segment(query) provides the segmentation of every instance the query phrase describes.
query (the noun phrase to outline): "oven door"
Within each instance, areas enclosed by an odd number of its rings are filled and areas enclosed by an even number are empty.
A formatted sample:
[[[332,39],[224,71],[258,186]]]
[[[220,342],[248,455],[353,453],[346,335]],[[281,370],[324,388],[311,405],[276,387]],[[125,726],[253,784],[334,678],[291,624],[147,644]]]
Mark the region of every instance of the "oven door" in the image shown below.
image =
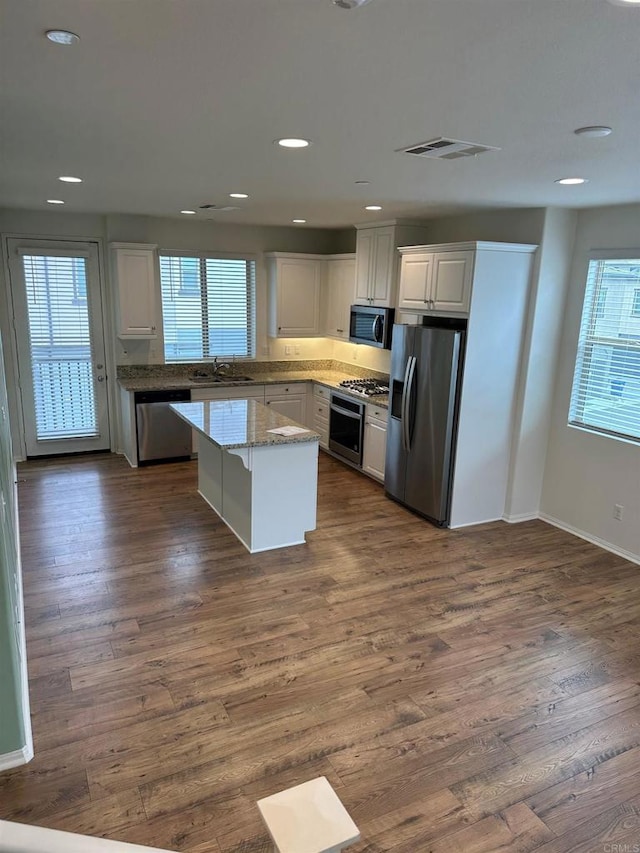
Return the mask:
[[[364,404],[333,394],[331,398],[329,428],[329,449],[338,456],[342,457],[360,468],[362,463],[364,412]]]

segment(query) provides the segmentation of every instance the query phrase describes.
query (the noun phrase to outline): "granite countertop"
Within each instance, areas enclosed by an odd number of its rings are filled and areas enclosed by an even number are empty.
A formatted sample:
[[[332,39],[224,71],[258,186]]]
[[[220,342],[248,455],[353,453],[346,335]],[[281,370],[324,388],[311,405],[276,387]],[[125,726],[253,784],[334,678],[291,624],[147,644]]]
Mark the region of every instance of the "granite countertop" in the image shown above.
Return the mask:
[[[202,388],[217,388],[277,384],[287,384],[307,382],[317,382],[353,398],[385,408],[388,408],[388,397],[381,395],[371,397],[355,394],[340,386],[341,381],[355,378],[353,374],[344,371],[334,370],[305,369],[300,370],[265,372],[257,372],[251,374],[249,370],[244,375],[253,377],[248,380],[239,380],[229,376],[221,381],[194,380],[183,375],[168,375],[148,377],[118,378],[118,384],[128,392],[174,390]]]
[[[174,403],[170,406],[188,423],[218,446],[225,449],[244,448],[262,446],[276,446],[286,444],[315,442],[319,441],[320,436],[311,430],[306,429],[302,432],[291,435],[281,435],[268,431],[275,428],[286,427],[299,427],[300,425],[255,400],[240,400]]]

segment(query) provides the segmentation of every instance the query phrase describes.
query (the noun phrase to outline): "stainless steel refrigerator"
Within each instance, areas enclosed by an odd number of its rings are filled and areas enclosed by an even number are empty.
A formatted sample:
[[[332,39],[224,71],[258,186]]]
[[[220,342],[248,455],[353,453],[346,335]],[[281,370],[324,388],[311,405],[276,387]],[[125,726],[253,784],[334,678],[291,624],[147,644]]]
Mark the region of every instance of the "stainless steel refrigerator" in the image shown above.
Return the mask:
[[[385,473],[385,490],[387,495],[440,526],[448,526],[449,520],[458,408],[462,377],[462,363],[464,351],[465,321],[443,319],[428,321],[435,325],[421,326],[395,325],[393,331],[390,383],[390,396]]]

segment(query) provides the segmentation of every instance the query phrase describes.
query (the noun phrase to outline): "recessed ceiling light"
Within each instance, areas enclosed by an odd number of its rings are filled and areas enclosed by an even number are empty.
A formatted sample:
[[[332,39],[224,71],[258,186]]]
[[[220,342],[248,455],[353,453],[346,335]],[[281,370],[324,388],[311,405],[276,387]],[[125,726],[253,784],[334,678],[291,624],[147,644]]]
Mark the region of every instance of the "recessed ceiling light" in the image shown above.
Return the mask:
[[[77,177],[69,176],[61,176],[60,175],[59,180],[66,183],[81,183],[82,179]]]
[[[47,39],[56,44],[65,45],[69,45],[76,44],[81,39],[78,35],[69,31],[59,30],[50,30],[45,33]]]
[[[276,139],[276,143],[282,147],[289,148],[306,148],[311,144],[310,141],[302,138],[282,138],[277,140]]]
[[[57,199],[47,199],[47,203],[52,204],[61,205],[65,203],[63,200]]]
[[[588,182],[588,180],[583,178],[573,177],[575,178],[568,178],[556,179],[555,183],[563,185],[579,185]]]
[[[577,129],[573,132],[577,135],[591,138],[599,138],[609,136],[612,132],[612,128],[607,126],[586,126]]]
[[[229,197],[237,199],[245,199],[249,198],[249,195],[245,193],[229,193]]]
[[[640,7],[640,0],[609,0],[609,2],[615,5],[624,6],[635,6]]]
[[[369,205],[364,208],[368,211],[379,211],[383,208],[379,205]]]
[[[189,210],[185,209],[186,210],[180,210],[181,214],[188,215],[195,215],[197,211],[193,210]]]
[[[298,224],[304,224],[306,223],[306,219],[293,219],[292,222]]]

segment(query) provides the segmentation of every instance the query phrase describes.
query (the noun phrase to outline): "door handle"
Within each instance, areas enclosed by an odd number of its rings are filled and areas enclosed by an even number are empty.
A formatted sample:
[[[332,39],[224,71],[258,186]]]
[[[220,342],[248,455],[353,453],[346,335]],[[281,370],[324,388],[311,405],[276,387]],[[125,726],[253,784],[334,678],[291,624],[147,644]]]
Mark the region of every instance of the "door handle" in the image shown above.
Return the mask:
[[[408,388],[408,384],[411,361],[411,355],[407,360],[405,370],[400,408],[400,419],[401,425],[402,445],[404,450],[406,451],[410,450],[407,444],[405,423],[406,417],[406,404]]]
[[[378,313],[373,320],[372,329],[372,336],[374,341],[380,343],[381,339],[378,333],[379,326],[381,325],[381,319]]]
[[[407,376],[404,388],[404,408],[402,414],[402,423],[403,443],[406,451],[411,450],[411,425],[409,422],[409,415],[411,408],[411,394],[416,373],[416,357],[412,355],[407,363]]]

